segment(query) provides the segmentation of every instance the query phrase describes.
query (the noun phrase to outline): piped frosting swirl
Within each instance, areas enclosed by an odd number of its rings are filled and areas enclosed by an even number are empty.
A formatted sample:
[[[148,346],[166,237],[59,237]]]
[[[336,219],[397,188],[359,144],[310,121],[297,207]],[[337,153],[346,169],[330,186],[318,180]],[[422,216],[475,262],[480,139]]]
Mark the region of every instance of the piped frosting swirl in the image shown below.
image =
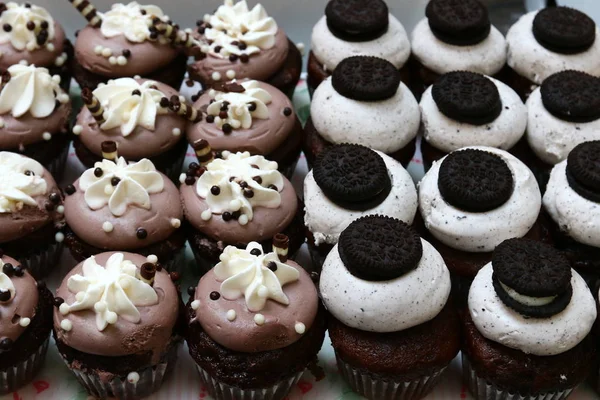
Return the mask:
[[[48,190],[48,184],[42,177],[45,171],[43,166],[36,161],[10,152],[0,152],[0,213],[12,213],[21,210],[25,205],[37,207],[37,202],[33,197],[46,194]]]
[[[33,51],[42,48],[45,43],[52,41],[55,37],[55,24],[54,20],[47,10],[41,7],[27,3],[23,4],[19,4],[15,2],[8,2],[4,11],[0,15],[0,26],[10,26],[10,29],[4,29],[0,30],[0,44],[11,43],[12,47],[20,51],[26,50]],[[38,38],[43,30],[42,36],[46,35],[46,40],[40,45]]]
[[[141,43],[150,39],[151,32],[149,28],[152,24],[153,18],[158,18],[166,22],[167,20],[163,12],[159,7],[152,5],[141,5],[136,2],[131,2],[127,5],[118,3],[113,5],[110,11],[101,14],[102,19],[101,32],[105,37],[110,38],[121,35],[125,36],[130,41],[136,43]]]
[[[252,127],[253,118],[260,119],[269,119],[269,111],[267,107],[272,101],[272,95],[266,90],[261,88],[258,81],[252,80],[241,83],[243,91],[233,92],[215,92],[214,102],[209,105],[207,109],[207,114],[215,117],[215,123],[221,130],[226,123],[233,129],[248,129]],[[226,113],[226,117],[222,119],[221,114],[224,110]]]

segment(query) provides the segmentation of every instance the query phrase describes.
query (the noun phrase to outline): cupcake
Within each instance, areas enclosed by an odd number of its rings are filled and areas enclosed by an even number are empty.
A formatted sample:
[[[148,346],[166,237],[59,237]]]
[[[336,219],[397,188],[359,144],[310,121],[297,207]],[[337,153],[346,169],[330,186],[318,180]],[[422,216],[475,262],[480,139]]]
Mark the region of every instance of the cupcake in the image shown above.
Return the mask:
[[[52,295],[43,282],[35,280],[26,269],[14,259],[3,254],[0,259],[0,395],[4,395],[14,392],[31,381],[41,368],[45,360],[52,323],[52,309],[53,299]]]
[[[485,146],[497,148],[519,154],[520,148],[527,148],[526,141],[522,140],[527,126],[527,109],[517,94],[507,85],[493,78],[471,72],[457,71],[442,75],[439,80],[424,92],[420,104],[423,138],[421,145],[425,170],[429,169],[433,163],[453,151],[466,146]]]
[[[505,151],[489,147],[475,146],[454,151],[434,164],[419,184],[419,211],[425,227],[426,236],[442,255],[452,275],[454,292],[459,300],[466,299],[470,283],[482,267],[490,262],[493,250],[503,241],[512,238],[525,237],[542,241],[550,241],[547,226],[540,216],[541,196],[538,185],[531,171],[517,158]]]
[[[310,108],[311,115],[305,126],[304,152],[310,168],[320,153],[326,148],[338,143],[356,143],[385,153],[402,163],[406,167],[410,162],[415,152],[415,145],[420,123],[420,113],[417,101],[407,86],[401,82],[401,74],[395,66],[384,59],[362,56],[355,56],[343,60],[337,67],[331,76],[323,81],[314,93]]]
[[[161,267],[139,254],[115,252],[107,252],[86,259],[69,272],[56,291],[55,306],[53,314],[54,337],[59,353],[66,365],[91,396],[103,399],[116,397],[125,400],[146,397],[160,388],[166,376],[174,367],[181,338],[180,313],[180,295],[169,274]]]
[[[89,0],[69,0],[88,22],[87,26],[77,32],[75,44],[75,55],[72,61],[73,76],[82,88],[95,89],[100,83],[104,83],[111,79],[140,76],[148,79],[155,80],[176,88],[180,88],[186,69],[187,59],[182,41],[191,39],[179,31],[159,7],[152,5],[143,5],[133,2],[127,4],[115,3],[108,12],[100,13]]]
[[[388,7],[383,0],[332,0],[327,3],[325,14],[317,23],[312,30],[311,44],[307,68],[308,72],[307,83],[311,96],[320,83],[329,77],[334,70],[345,58],[356,55],[374,56],[387,60],[399,70],[402,81],[408,85],[410,84],[410,74],[407,62],[411,53],[411,48],[408,36],[402,24],[388,11]]]
[[[412,178],[399,162],[384,154],[356,144],[340,144],[331,147],[323,152],[316,162],[313,170],[309,171],[304,182],[305,215],[304,220],[307,229],[308,245],[315,271],[320,271],[326,257],[337,242],[343,230],[347,228],[351,222],[365,215],[376,214],[390,216],[411,224],[417,211],[417,193]]]
[[[371,400],[417,400],[425,396],[438,382],[444,371],[457,354],[460,346],[460,329],[458,315],[449,300],[450,288],[450,276],[442,258],[432,245],[418,236],[408,225],[394,218],[372,215],[354,221],[341,235],[339,242],[330,253],[324,264],[320,279],[320,293],[324,304],[331,315],[328,324],[329,334],[342,377],[355,392]]]
[[[531,92],[551,75],[564,70],[577,70],[596,76],[600,76],[600,40],[597,40],[598,32],[595,22],[587,15],[577,10],[566,7],[549,7],[544,9],[526,14],[519,19],[509,30],[506,38],[508,46],[508,56],[507,63],[509,72],[506,77],[507,83],[515,89],[523,98],[527,98]]]
[[[13,65],[17,64],[38,66],[48,69],[50,74],[60,76],[60,84],[64,91],[68,93],[72,75],[70,65],[73,54],[73,46],[66,36],[62,27],[50,14],[46,9],[29,3],[8,2],[0,4],[0,24],[2,28],[0,32],[0,72],[5,72]]]
[[[82,98],[86,106],[82,108],[78,115],[72,132],[76,135],[74,142],[75,153],[87,168],[102,160],[102,143],[106,141],[117,142],[119,154],[131,162],[147,158],[153,162],[157,169],[176,181],[181,171],[187,148],[187,144],[183,136],[187,120],[169,109],[181,103],[177,90],[160,82],[144,79],[120,78],[110,81],[107,85],[102,84],[93,91],[85,88],[82,92]]]
[[[487,8],[479,0],[430,0],[425,11],[426,17],[417,24],[412,33],[411,39],[413,56],[412,65],[413,82],[415,93],[419,95],[438,79],[440,75],[453,71],[468,71],[496,77],[500,75],[506,63],[507,53],[507,48],[504,36],[490,23]]]
[[[68,94],[60,87],[61,77],[57,75],[51,75],[49,69],[33,66],[27,66],[18,64],[10,66],[0,77],[0,149],[22,154],[38,161],[46,168],[59,180],[62,175],[66,161],[70,140],[68,133],[69,121],[71,110],[71,102]]]
[[[277,163],[247,152],[234,153],[224,150],[219,158],[206,160],[201,168],[197,163],[192,163],[186,175],[182,175],[182,183],[180,191],[188,232],[188,239],[199,269],[203,273],[211,269],[219,260],[219,256],[228,245],[244,248],[251,242],[258,242],[262,244],[265,252],[271,248],[271,240],[277,233],[283,233],[289,237],[289,254],[292,259],[305,241],[303,221],[303,204],[298,198],[290,181],[277,171]],[[212,153],[207,149],[207,153],[212,158]]]
[[[158,260],[167,270],[178,270],[182,260],[185,242],[185,233],[181,228],[183,216],[177,187],[163,174],[157,171],[152,162],[147,159],[129,163],[122,157],[118,157],[113,153],[87,170],[73,184],[66,187],[65,210],[65,219],[68,227],[65,236],[65,242],[76,261],[82,261],[96,254],[108,251],[132,251]]]
[[[37,279],[47,275],[58,261],[62,252],[62,243],[65,235],[60,231],[64,224],[63,219],[64,208],[61,192],[52,176],[41,164],[34,160],[14,153],[0,151],[0,247],[5,254],[9,254],[13,257]]]
[[[264,81],[275,87],[291,98],[299,80],[302,67],[302,58],[301,53],[273,18],[269,16],[263,6],[259,4],[250,9],[245,1],[224,0],[223,4],[212,14],[206,14],[202,20],[198,21],[194,36],[199,41],[198,46],[192,50],[195,61],[188,68],[189,76],[202,84],[203,88],[209,88],[234,79],[246,79]]]
[[[204,113],[206,117],[188,125],[186,130],[187,138],[192,145],[203,139],[209,142],[215,151],[249,152],[254,155],[261,155],[278,163],[280,171],[289,178],[293,175],[301,152],[303,132],[301,124],[295,113],[291,100],[275,87],[267,83],[253,80],[229,82],[207,91],[195,101],[194,107]]]
[[[524,399],[539,400],[544,399],[561,400],[566,399],[577,385],[585,380],[591,371],[596,351],[590,332],[597,313],[594,299],[584,281],[561,254],[546,244],[524,239],[511,239],[500,244],[494,252],[492,260],[479,271],[470,289],[468,300],[468,310],[464,317],[462,354],[464,377],[468,387],[476,400]]]
[[[283,400],[308,367],[316,366],[317,355],[323,343],[326,329],[325,313],[320,304],[316,288],[309,275],[301,266],[283,256],[276,247],[273,252],[266,251],[260,243],[252,242],[245,248],[227,246],[220,257],[221,261],[199,281],[198,285],[189,289],[191,297],[186,310],[187,324],[186,339],[191,357],[196,362],[202,384],[216,400],[245,399]]]

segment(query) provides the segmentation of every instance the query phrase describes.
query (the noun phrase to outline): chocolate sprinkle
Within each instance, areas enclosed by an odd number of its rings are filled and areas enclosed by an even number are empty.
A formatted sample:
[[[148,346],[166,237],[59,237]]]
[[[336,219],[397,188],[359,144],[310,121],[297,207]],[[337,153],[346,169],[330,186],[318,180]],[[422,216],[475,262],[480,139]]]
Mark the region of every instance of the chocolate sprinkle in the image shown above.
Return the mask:
[[[15,276],[20,277],[24,276],[24,268],[21,266],[15,266],[14,268],[14,272]]]
[[[220,187],[215,185],[211,187],[211,192],[214,196],[218,196],[220,193]]]
[[[250,251],[250,255],[251,254],[255,256],[259,256],[262,255],[262,251],[259,249],[255,248]]]
[[[52,203],[57,204],[61,201],[61,196],[57,193],[52,193],[49,195],[49,199]]]
[[[8,290],[5,291],[0,289],[0,302],[6,302],[10,300],[11,296],[11,292]]]
[[[9,32],[12,31],[12,26],[9,24],[5,24],[4,23],[3,28],[5,32]]]
[[[70,195],[74,194],[76,190],[74,186],[75,185],[69,184],[65,189],[65,193],[68,195]]]
[[[113,186],[117,186],[119,184],[120,180],[121,179],[117,177],[113,177],[112,179],[111,177],[111,185]]]
[[[129,49],[125,49],[122,51],[122,55],[126,58],[130,58],[131,56],[131,51]]]
[[[220,293],[216,291],[212,291],[210,294],[210,299],[214,301],[218,300],[220,297]]]
[[[274,272],[277,271],[278,268],[276,262],[272,261],[271,261],[267,264],[267,268],[272,271]]]
[[[197,288],[193,286],[189,286],[191,287],[188,287],[187,292],[189,296],[194,296],[196,289]]]
[[[292,115],[292,109],[288,107],[285,107],[283,111],[283,113],[285,116],[289,116]]]
[[[224,211],[222,215],[222,219],[227,222],[231,220],[232,218],[232,214],[230,212]]]
[[[226,123],[224,125],[223,123],[222,129],[225,135],[226,134],[230,134],[232,131],[232,126],[230,124]]]
[[[136,232],[136,235],[138,239],[146,239],[148,235],[147,231],[143,228],[138,228]]]
[[[195,179],[193,176],[187,176],[185,180],[185,184],[188,186],[190,186],[194,184],[196,180]]]
[[[97,177],[101,177],[103,174],[103,170],[100,168],[95,168],[94,173],[95,176]]]
[[[4,274],[5,274],[10,277],[13,276],[14,272],[14,268],[12,264],[10,263],[5,263],[2,270]]]

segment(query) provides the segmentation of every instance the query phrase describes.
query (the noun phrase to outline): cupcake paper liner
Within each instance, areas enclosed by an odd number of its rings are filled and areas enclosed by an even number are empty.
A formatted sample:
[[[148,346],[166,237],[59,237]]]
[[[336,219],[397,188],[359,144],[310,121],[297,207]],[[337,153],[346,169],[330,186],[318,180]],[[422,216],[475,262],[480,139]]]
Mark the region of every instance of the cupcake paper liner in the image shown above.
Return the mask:
[[[184,269],[185,261],[185,247],[183,247],[173,254],[172,258],[162,264],[163,268],[170,272],[180,272]]]
[[[50,173],[55,179],[58,183],[62,179],[65,168],[66,163],[68,156],[70,145],[70,140],[64,147],[58,155],[49,163],[44,166]]]
[[[43,249],[39,249],[19,258],[19,262],[28,269],[31,275],[37,279],[47,276],[54,266],[57,264],[62,253],[63,245],[62,243],[54,243]]]
[[[338,367],[344,379],[355,392],[371,400],[415,400],[420,399],[430,392],[439,381],[446,367],[441,368],[431,375],[421,377],[420,379],[409,381],[405,381],[401,380],[395,381],[378,377],[355,368],[341,359],[336,352],[336,358]]]
[[[177,185],[180,183],[179,178],[182,172],[184,162],[186,155],[187,150],[187,146],[185,146],[182,151],[178,154],[176,158],[174,158],[173,163],[165,169],[164,168],[163,172],[166,176]]]
[[[31,381],[43,365],[46,355],[48,347],[48,339],[46,339],[38,349],[29,357],[25,360],[5,370],[0,370],[0,396],[14,391]]]
[[[217,400],[281,400],[285,398],[293,387],[297,384],[304,372],[304,370],[284,380],[269,388],[253,389],[244,389],[226,384],[215,379],[206,371],[197,365],[198,370],[201,382],[205,385],[209,394]]]
[[[574,388],[571,388],[563,391],[542,393],[535,395],[523,395],[516,393],[511,393],[478,376],[476,372],[471,365],[467,356],[463,353],[462,357],[463,373],[464,380],[473,396],[478,400],[561,400],[565,399],[570,395]]]

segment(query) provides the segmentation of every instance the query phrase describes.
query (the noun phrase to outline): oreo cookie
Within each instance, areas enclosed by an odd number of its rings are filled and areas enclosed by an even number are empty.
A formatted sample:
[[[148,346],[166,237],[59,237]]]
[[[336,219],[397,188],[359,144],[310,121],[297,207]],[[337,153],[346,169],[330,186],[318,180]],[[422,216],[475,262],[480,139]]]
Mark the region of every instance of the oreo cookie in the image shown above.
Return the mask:
[[[463,71],[456,71],[442,75],[432,87],[432,96],[439,110],[449,118],[457,121],[474,125],[482,125],[487,124],[495,120],[502,113],[502,103],[497,86],[489,79],[483,75],[471,72]]]
[[[428,4],[426,8],[425,14],[428,19],[429,26],[432,32],[439,40],[453,45],[462,46],[473,45],[479,43],[488,37],[491,29],[491,25],[488,14],[487,8],[478,0],[431,0]]]
[[[514,179],[511,171],[506,162],[497,155],[486,151],[475,149],[466,149],[451,153],[443,160],[439,168],[438,187],[442,196],[446,202],[457,208],[470,212],[483,212],[495,209],[503,204],[511,197],[514,187]]]
[[[330,0],[326,7],[325,12],[328,27],[333,35],[345,41],[356,42],[370,41],[378,38],[387,32],[389,24],[389,11],[385,2],[381,0]]]
[[[355,144],[340,144],[328,148],[317,158],[313,170],[314,179],[325,195],[333,202],[346,209],[364,211],[379,205],[389,194],[391,190],[391,182],[386,165],[382,157],[374,151],[366,147]]]
[[[383,281],[397,278],[415,269],[421,260],[423,250],[421,240],[417,233],[405,223],[395,218],[376,215],[370,215],[359,219],[353,222],[341,233],[338,244],[338,251],[341,259],[350,273],[360,279],[371,281]]]
[[[565,54],[574,54],[584,52],[594,44],[596,36],[596,26],[593,20],[585,14],[577,10],[566,7],[548,7],[538,12],[533,22],[532,31],[535,38],[543,47],[553,52]]]
[[[363,101],[379,101],[391,98],[395,95],[399,87],[401,79],[401,75],[398,69],[388,61],[380,58],[367,56],[354,56],[345,59],[340,62],[333,72],[332,77],[332,84],[335,90],[343,96],[354,100]]]
[[[549,245],[536,241],[518,238],[505,241],[495,249],[492,257],[493,273],[493,284],[498,297],[509,307],[525,316],[535,318],[547,318],[560,312],[567,307],[572,297],[571,272],[569,261],[558,251]],[[546,298],[547,302],[543,304],[525,304],[524,299],[518,299],[517,296],[524,296],[536,299]]]
[[[562,120],[583,123],[593,121],[600,118],[600,78],[579,71],[567,70],[549,76],[541,85],[540,90],[542,101],[545,108],[553,115]]]
[[[591,201],[600,203],[600,141],[590,141],[578,145],[570,152],[567,159],[566,176],[570,187],[581,196]]]

